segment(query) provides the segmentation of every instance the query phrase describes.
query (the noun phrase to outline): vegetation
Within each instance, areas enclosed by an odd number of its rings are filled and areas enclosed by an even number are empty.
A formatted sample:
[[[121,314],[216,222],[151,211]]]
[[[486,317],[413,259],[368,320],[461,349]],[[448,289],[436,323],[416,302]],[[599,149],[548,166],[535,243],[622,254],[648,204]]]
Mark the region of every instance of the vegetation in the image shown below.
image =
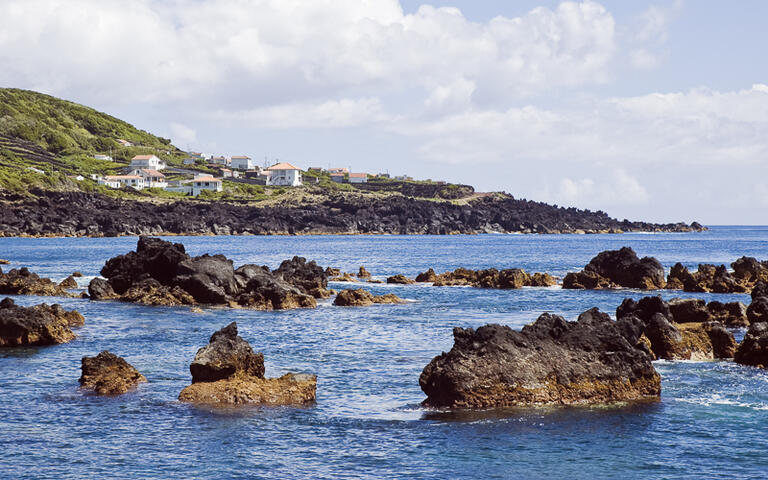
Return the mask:
[[[171,144],[171,140],[150,134],[114,117],[85,106],[32,91],[0,88],[0,189],[27,196],[36,188],[45,190],[64,191],[76,190],[103,194],[115,198],[140,200],[150,198],[169,201],[185,198],[185,194],[154,188],[136,191],[129,188],[115,189],[100,185],[89,177],[92,175],[113,175],[122,173],[135,155],[146,154],[156,155],[169,165],[216,176],[217,170],[200,161],[193,165],[182,165],[186,154]],[[298,198],[311,198],[320,200],[329,194],[346,193],[381,198],[385,195],[421,196],[422,189],[404,187],[430,182],[403,182],[381,178],[370,178],[380,187],[358,188],[347,183],[341,184],[331,181],[328,171],[304,171],[305,183],[304,188],[268,187],[225,179],[223,192],[204,191],[197,199],[205,201],[290,202]],[[456,186],[450,186],[441,193],[426,195],[431,198],[448,200],[462,197]],[[185,174],[168,172],[167,180],[179,180],[190,177]],[[111,156],[114,161],[98,160],[92,157],[98,154]],[[130,142],[132,146],[127,147],[118,143],[118,139]]]

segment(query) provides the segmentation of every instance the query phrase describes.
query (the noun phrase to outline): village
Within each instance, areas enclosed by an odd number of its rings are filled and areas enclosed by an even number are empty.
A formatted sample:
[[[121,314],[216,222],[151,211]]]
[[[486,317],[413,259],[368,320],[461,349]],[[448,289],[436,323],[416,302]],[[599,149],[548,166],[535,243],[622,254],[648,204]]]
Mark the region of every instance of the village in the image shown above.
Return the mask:
[[[363,184],[368,182],[369,178],[390,179],[389,173],[370,174],[363,172],[352,172],[346,167],[327,168],[311,167],[307,169],[308,175],[300,168],[286,162],[277,161],[271,165],[258,166],[250,156],[240,155],[231,156],[217,155],[207,155],[200,152],[187,152],[181,167],[171,166],[154,154],[135,155],[120,175],[105,175],[93,174],[89,177],[100,185],[115,189],[130,188],[137,190],[156,188],[171,192],[192,196],[197,196],[204,192],[222,192],[225,179],[236,183],[280,187],[299,187],[305,184],[320,183],[320,176],[326,176],[334,184]],[[91,157],[97,160],[114,161],[110,155],[96,154]],[[412,181],[412,176],[396,176],[393,180]],[[125,147],[134,146],[129,142],[118,138],[117,143]]]

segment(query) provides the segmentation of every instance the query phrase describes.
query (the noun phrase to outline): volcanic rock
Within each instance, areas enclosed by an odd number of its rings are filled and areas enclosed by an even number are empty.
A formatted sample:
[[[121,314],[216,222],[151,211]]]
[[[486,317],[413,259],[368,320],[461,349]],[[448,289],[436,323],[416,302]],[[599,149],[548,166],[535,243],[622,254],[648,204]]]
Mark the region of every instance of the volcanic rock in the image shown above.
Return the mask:
[[[59,283],[59,287],[60,286],[65,289],[72,289],[77,288],[78,285],[76,280],[75,280],[74,276],[70,275]]]
[[[751,275],[748,270],[740,270],[743,277],[733,275],[727,271],[725,265],[699,264],[697,271],[692,273],[683,264],[677,263],[672,268],[667,278],[667,289],[680,289],[690,292],[735,293],[745,293],[753,283]],[[740,259],[732,264],[743,268],[744,259]]]
[[[619,250],[601,252],[588,263],[581,272],[569,272],[563,280],[563,288],[572,289],[609,289],[618,288],[657,289],[664,288],[665,284],[663,267],[654,257],[645,257],[640,259],[630,247],[624,247]]]
[[[353,289],[349,289],[340,291],[332,304],[338,306],[369,306],[375,304],[393,304],[404,303],[406,302],[393,294],[388,294],[380,296],[375,296],[367,290],[361,289],[351,290]]]
[[[412,280],[401,274],[396,274],[398,275],[391,276],[386,279],[386,283],[391,284],[411,284],[416,283]]]
[[[434,358],[420,375],[420,386],[427,395],[424,405],[434,407],[475,408],[556,404],[589,404],[658,399],[661,391],[660,378],[652,365],[650,355],[637,345],[637,332],[628,321],[614,323],[608,315],[593,309],[582,314],[576,322],[569,322],[558,316],[544,313],[532,324],[517,332],[506,326],[493,324],[474,329],[454,328],[454,345],[451,351]]]
[[[221,404],[237,405],[242,404],[280,405],[299,405],[314,402],[316,392],[316,376],[304,374],[286,374],[279,378],[264,378],[263,354],[255,353],[247,342],[237,335],[237,325],[233,322],[212,335],[208,346],[201,348],[197,353],[190,367],[193,379],[192,384],[181,391],[179,400],[185,402],[216,405]]]
[[[205,255],[194,257],[187,255],[182,244],[168,242],[158,238],[140,237],[136,251],[115,257],[107,261],[100,274],[107,280],[97,278],[91,281],[89,288],[90,297],[95,300],[116,299],[150,305],[183,305],[204,304],[227,305],[269,310],[317,306],[315,298],[328,297],[326,272],[314,262],[308,262],[299,256],[285,261],[272,273],[268,268],[255,265],[244,265],[235,270],[232,261],[221,255]]]
[[[712,301],[707,304],[707,309],[712,316],[712,320],[719,322],[728,327],[745,327],[749,325],[749,321],[747,315],[747,308],[742,302],[734,302],[722,303],[718,301]]]
[[[233,322],[212,335],[207,346],[200,348],[190,366],[193,383],[202,382],[211,382],[228,378],[236,374],[260,378],[264,378],[264,359],[261,353],[255,354],[248,343],[238,335],[237,324]]]
[[[667,301],[673,320],[678,323],[700,323],[710,321],[712,316],[707,307],[705,300],[701,299],[682,299],[677,298]]]
[[[11,298],[5,298],[0,304],[0,347],[31,346],[51,345],[69,342],[75,338],[75,334],[71,331],[70,327],[84,325],[84,318],[76,311],[67,311],[57,304],[51,305],[43,304],[27,307],[17,306]]]
[[[72,296],[66,289],[77,287],[68,287],[57,284],[48,278],[42,278],[30,271],[25,267],[18,269],[13,269],[5,274],[0,268],[0,295],[28,295],[51,296],[61,296],[68,297]]]
[[[762,322],[768,322],[768,284],[762,281],[758,281],[755,285],[751,293],[751,302],[747,309],[746,313],[748,320],[751,324]]]
[[[450,271],[437,275],[432,268],[426,271],[416,276],[416,282],[432,282],[434,286],[470,286],[482,288],[505,289],[516,289],[526,286],[549,286],[557,284],[554,278],[547,274],[541,273],[530,274],[523,269],[507,269],[499,270],[494,268],[481,270],[474,270],[463,268],[458,268],[451,272]]]
[[[717,358],[731,358],[736,344],[732,334],[721,323],[708,321],[695,321],[701,318],[712,318],[708,310],[704,309],[706,316],[700,313],[703,302],[694,301],[690,302],[679,300],[668,303],[662,300],[660,296],[648,296],[637,301],[628,298],[617,308],[616,315],[618,319],[637,318],[642,329],[642,337],[647,340],[647,344],[654,359],[678,360],[682,359],[705,360]]]
[[[743,340],[736,350],[734,360],[738,363],[745,365],[756,366],[762,368],[768,368],[768,322],[760,322],[751,324]]]
[[[79,381],[83,389],[89,389],[100,395],[118,395],[128,391],[140,383],[148,380],[124,359],[106,350],[93,357],[83,357],[81,364],[82,374]]]
[[[371,274],[366,270],[364,266],[360,266],[359,270],[357,274],[357,277],[363,279],[369,279],[371,278]]]

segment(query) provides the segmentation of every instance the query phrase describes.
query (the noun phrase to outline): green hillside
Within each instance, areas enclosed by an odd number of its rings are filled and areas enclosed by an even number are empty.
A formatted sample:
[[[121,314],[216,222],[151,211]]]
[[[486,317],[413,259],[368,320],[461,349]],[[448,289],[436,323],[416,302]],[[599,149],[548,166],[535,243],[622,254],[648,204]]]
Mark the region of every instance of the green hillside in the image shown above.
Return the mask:
[[[133,156],[140,154],[154,154],[172,164],[179,164],[183,154],[170,141],[134,127],[128,123],[85,106],[32,91],[0,88],[0,188],[20,192],[26,191],[29,186],[40,186],[49,189],[100,189],[94,184],[76,184],[68,179],[68,175],[88,175],[92,173],[114,173],[128,164]],[[113,162],[92,159],[95,154],[111,155]],[[119,138],[134,144],[129,148],[118,143]],[[46,172],[41,175],[31,168]]]

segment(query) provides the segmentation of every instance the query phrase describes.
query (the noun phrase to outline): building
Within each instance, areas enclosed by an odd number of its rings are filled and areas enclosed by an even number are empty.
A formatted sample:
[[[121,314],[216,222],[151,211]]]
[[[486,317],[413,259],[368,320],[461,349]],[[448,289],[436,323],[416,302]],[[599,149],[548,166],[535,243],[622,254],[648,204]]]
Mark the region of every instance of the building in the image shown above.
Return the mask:
[[[203,153],[201,152],[188,152],[189,159],[190,158],[191,158],[195,160],[205,160],[205,157]]]
[[[235,178],[239,177],[239,172],[234,172],[230,169],[221,167],[217,167],[217,174],[223,178]]]
[[[143,177],[136,175],[120,175],[116,176],[104,176],[98,183],[109,186],[113,188],[130,187],[141,191],[145,186],[145,181]]]
[[[331,174],[347,174],[349,173],[349,169],[345,167],[337,167],[333,168],[329,168],[328,171]]]
[[[302,186],[302,178],[301,169],[285,162],[281,162],[268,168],[269,174],[267,181],[267,185],[280,186]]]
[[[250,157],[244,156],[232,156],[230,160],[230,164],[231,168],[235,169],[244,170],[248,170],[253,169],[255,165],[253,161]]]
[[[125,147],[130,147],[134,145],[130,142],[123,139],[117,139],[116,142],[122,146]]]
[[[308,170],[308,172],[316,173],[320,173],[324,170],[320,167],[309,167]]]
[[[220,179],[205,175],[196,176],[192,182],[192,196],[198,196],[202,191],[206,190],[216,192],[221,192],[223,189],[222,180]]]
[[[349,173],[349,183],[367,183],[367,179],[368,175],[367,173]]]
[[[145,188],[164,188],[168,186],[165,175],[160,172],[156,170],[150,169],[135,169],[129,173],[129,175],[142,177],[144,180]]]
[[[192,157],[188,157],[183,159],[183,165],[194,165],[199,160],[197,159]]]
[[[91,157],[97,160],[110,161],[110,162],[114,160],[113,159],[111,156],[107,155],[106,155],[96,154],[98,155],[94,155]]]
[[[331,181],[337,183],[343,183],[346,176],[342,173],[332,173],[330,176]]]
[[[231,162],[230,161],[227,157],[221,156],[216,156],[218,157],[213,157],[210,159],[210,163],[218,165],[227,165]]]
[[[132,158],[130,166],[131,168],[159,170],[166,168],[166,163],[154,155],[137,155]]]

